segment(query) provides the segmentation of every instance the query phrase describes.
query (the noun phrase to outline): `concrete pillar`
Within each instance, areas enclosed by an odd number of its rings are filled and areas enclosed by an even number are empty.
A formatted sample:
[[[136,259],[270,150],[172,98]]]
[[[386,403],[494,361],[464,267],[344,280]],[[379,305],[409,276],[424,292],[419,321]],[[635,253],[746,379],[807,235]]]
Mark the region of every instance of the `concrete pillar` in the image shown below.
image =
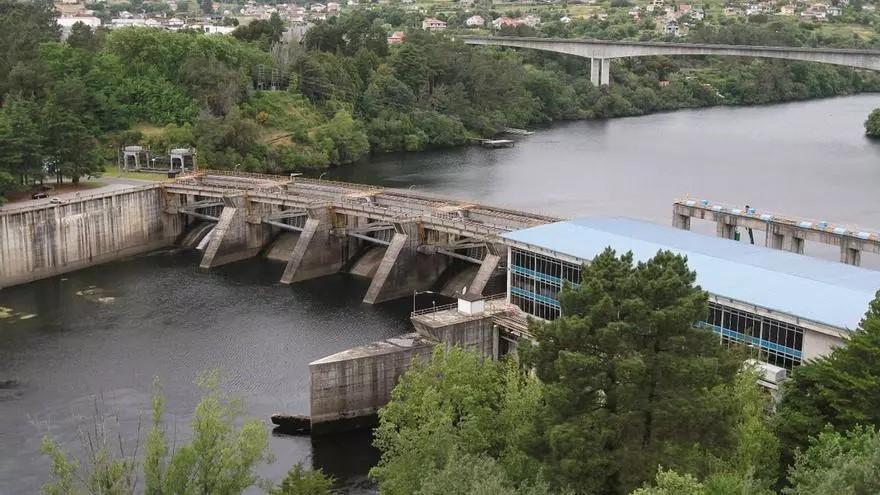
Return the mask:
[[[716,229],[718,236],[727,239],[731,239],[731,240],[735,238],[736,225],[732,225],[727,223],[722,219],[718,219]]]
[[[849,247],[845,245],[841,245],[840,249],[841,251],[841,262],[852,265],[856,266],[860,266],[860,250]]]
[[[487,253],[483,261],[480,266],[478,271],[468,288],[467,293],[474,295],[484,295],[483,291],[499,264],[501,257],[492,253]]]
[[[324,208],[309,209],[309,216],[289,258],[280,282],[288,284],[338,273],[348,259],[348,241],[331,234],[332,224],[330,217],[331,213]]]
[[[601,59],[601,73],[600,77],[602,86],[608,86],[610,83],[610,63],[611,63],[610,59]]]
[[[774,233],[770,233],[770,242],[769,247],[775,249],[782,250],[784,245],[785,237],[783,234]]]
[[[262,248],[263,230],[252,230],[247,222],[246,216],[245,197],[223,197],[224,206],[200,264],[200,268],[207,269],[256,256]],[[252,235],[258,235],[257,239],[251,239]]]
[[[395,233],[371,282],[370,286],[364,299],[364,303],[373,304],[380,302],[380,295],[401,252],[404,248],[408,239],[408,235],[400,232]]]
[[[788,249],[791,252],[799,254],[804,254],[804,239],[792,236],[791,236],[787,243]]]
[[[688,215],[684,215],[674,212],[673,215],[673,227],[684,230],[690,230],[691,226],[691,217]]]
[[[319,220],[312,218],[308,218],[292,252],[291,256],[286,265],[280,283],[289,284],[294,281],[300,266],[308,250],[314,236],[320,224]]]
[[[598,87],[600,83],[600,59],[596,58],[591,58],[590,61],[591,78],[591,82],[594,86]]]
[[[372,279],[370,286],[364,299],[365,303],[374,304],[403,297],[411,297],[414,290],[432,289],[450,262],[450,257],[440,254],[424,254],[419,251],[418,224],[395,224],[395,232]]]

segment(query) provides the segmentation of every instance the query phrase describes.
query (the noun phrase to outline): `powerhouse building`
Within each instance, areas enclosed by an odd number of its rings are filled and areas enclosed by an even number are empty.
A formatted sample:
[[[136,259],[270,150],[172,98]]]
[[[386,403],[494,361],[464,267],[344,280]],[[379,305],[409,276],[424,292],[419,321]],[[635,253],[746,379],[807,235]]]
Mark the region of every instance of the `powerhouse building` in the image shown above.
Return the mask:
[[[755,359],[787,370],[809,359],[826,354],[835,346],[843,342],[858,325],[880,286],[880,272],[797,254],[699,234],[632,219],[613,218],[561,221],[503,234],[508,250],[507,301],[533,317],[550,320],[562,315],[558,295],[564,284],[581,284],[581,267],[609,246],[620,254],[631,251],[636,262],[649,260],[661,250],[668,250],[687,257],[689,268],[697,273],[697,283],[709,293],[709,311],[704,320],[694,323],[717,334],[721,343],[742,343],[754,350]]]

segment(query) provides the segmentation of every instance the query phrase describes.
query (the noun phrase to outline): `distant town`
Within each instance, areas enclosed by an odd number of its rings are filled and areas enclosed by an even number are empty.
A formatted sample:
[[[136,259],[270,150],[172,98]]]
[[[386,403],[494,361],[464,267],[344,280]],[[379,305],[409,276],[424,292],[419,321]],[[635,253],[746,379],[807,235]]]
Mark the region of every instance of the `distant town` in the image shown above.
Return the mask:
[[[830,3],[797,1],[726,2],[722,4],[707,2],[703,4],[677,3],[666,0],[650,0],[644,3],[625,0],[601,1],[597,0],[532,2],[528,1],[495,3],[467,0],[437,3],[421,3],[414,0],[363,2],[352,0],[342,3],[259,3],[251,0],[243,4],[208,2],[197,3],[169,1],[143,2],[138,9],[130,3],[100,1],[85,4],[77,0],[64,0],[56,5],[59,25],[66,34],[74,24],[79,22],[94,28],[144,27],[171,30],[194,30],[212,34],[230,34],[238,26],[257,20],[269,20],[274,14],[289,26],[288,39],[301,38],[310,25],[337,16],[347,10],[398,6],[410,15],[421,17],[420,28],[432,31],[451,29],[505,31],[520,28],[537,28],[543,24],[568,24],[578,20],[614,24],[631,24],[642,30],[650,28],[660,36],[674,39],[687,37],[691,28],[713,16],[717,19],[730,18],[763,18],[776,16],[808,23],[824,23],[836,20],[841,27],[851,28],[855,37],[867,35],[863,27],[867,21],[857,17],[876,12],[876,5],[862,2],[851,4],[849,0],[835,0]],[[388,31],[388,44],[399,44],[405,41],[404,31]]]

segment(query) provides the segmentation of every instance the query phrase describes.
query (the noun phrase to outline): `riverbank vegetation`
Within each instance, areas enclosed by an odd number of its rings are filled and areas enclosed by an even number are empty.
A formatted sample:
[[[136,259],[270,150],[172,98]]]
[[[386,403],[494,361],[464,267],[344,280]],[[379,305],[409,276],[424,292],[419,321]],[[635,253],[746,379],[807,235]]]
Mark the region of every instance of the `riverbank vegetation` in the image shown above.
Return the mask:
[[[872,72],[801,62],[706,57],[625,59],[613,61],[611,87],[591,86],[585,59],[539,52],[468,46],[451,36],[414,28],[421,17],[393,6],[350,11],[312,26],[300,43],[281,41],[284,24],[277,16],[238,27],[230,37],[140,28],[103,30],[76,24],[63,42],[50,3],[0,0],[3,47],[12,47],[0,55],[0,191],[27,188],[47,178],[72,178],[98,174],[110,163],[116,163],[119,146],[137,144],[149,147],[160,159],[171,147],[196,147],[202,166],[272,173],[305,171],[354,162],[372,152],[411,151],[464,144],[470,137],[491,135],[507,127],[525,127],[557,120],[605,118],[722,104],[757,104],[879,90],[880,79]],[[699,23],[689,36],[693,41],[834,46],[848,41],[787,23],[756,22]],[[547,21],[539,31],[523,26],[498,33],[621,39],[657,39],[654,25],[611,17],[605,20],[585,19],[565,23]],[[389,30],[406,30],[405,43],[390,46],[386,39]]]
[[[876,462],[880,421],[880,293],[849,343],[826,356],[799,366],[785,386],[776,412],[769,396],[758,386],[756,372],[743,364],[747,350],[722,346],[712,332],[691,326],[707,312],[707,295],[697,286],[684,258],[664,251],[645,263],[634,264],[631,256],[605,252],[584,268],[584,285],[562,289],[563,317],[551,322],[531,322],[535,342],[519,347],[520,364],[492,362],[462,350],[437,350],[431,359],[407,372],[394,390],[391,402],[381,410],[375,443],[382,451],[381,463],[370,472],[384,494],[524,494],[581,493],[595,495],[743,495],[857,493],[880,493],[880,468]]]
[[[197,382],[206,391],[195,410],[191,424],[191,437],[187,443],[178,443],[177,427],[166,425],[164,418],[164,399],[157,381],[152,403],[152,424],[146,436],[142,456],[139,449],[141,438],[136,438],[133,445],[124,443],[120,432],[114,435],[108,425],[110,418],[103,418],[97,411],[92,424],[81,428],[84,464],[65,453],[59,445],[47,436],[43,439],[42,451],[52,462],[52,481],[44,484],[42,490],[45,495],[132,495],[136,493],[151,495],[205,494],[234,495],[259,487],[270,495],[330,495],[333,480],[319,471],[307,471],[297,464],[278,485],[258,478],[254,469],[262,462],[273,462],[268,450],[268,434],[262,421],[254,419],[241,421],[242,405],[240,401],[227,396],[219,390],[219,372],[204,374]],[[169,427],[174,437],[169,440]]]

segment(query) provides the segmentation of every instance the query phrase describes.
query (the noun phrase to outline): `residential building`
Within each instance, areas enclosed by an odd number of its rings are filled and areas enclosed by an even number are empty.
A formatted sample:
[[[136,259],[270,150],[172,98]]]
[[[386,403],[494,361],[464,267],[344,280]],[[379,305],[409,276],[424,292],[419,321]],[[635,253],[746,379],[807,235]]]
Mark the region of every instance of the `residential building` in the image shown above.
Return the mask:
[[[93,28],[100,27],[102,23],[100,18],[92,16],[64,16],[56,18],[56,23],[63,29],[69,29],[75,24],[79,22]]]
[[[880,285],[880,272],[820,259],[624,218],[598,219],[593,218],[558,222],[506,233],[501,236],[508,247],[508,301],[532,317],[551,321],[562,314],[558,294],[564,284],[583,284],[581,267],[610,246],[619,253],[632,252],[635,262],[647,261],[660,250],[668,250],[687,257],[689,268],[697,274],[696,284],[709,293],[709,310],[705,318],[694,324],[716,334],[721,345],[739,344],[751,349],[755,358],[765,363],[789,369],[811,359],[828,354],[832,348],[843,343],[858,325]]]
[[[515,27],[519,25],[518,20],[512,19],[508,17],[503,16],[493,20],[492,24],[494,28],[499,29],[503,27]]]
[[[723,10],[723,15],[728,16],[737,16],[742,15],[742,11],[739,8],[731,6],[726,6]]]
[[[471,27],[481,27],[485,25],[485,20],[481,15],[475,15],[468,18],[465,22],[466,26]]]
[[[561,23],[566,24],[570,23],[572,20],[571,18],[567,16],[564,16],[559,19],[559,20]]]
[[[426,18],[422,21],[422,28],[428,30],[434,31],[441,30],[445,30],[447,26],[447,23],[441,20],[434,18],[430,17]]]
[[[701,21],[705,19],[705,12],[702,7],[697,7],[691,9],[688,14],[690,18],[696,21]]]
[[[398,31],[393,33],[387,37],[387,42],[389,45],[402,44],[405,40],[405,33],[401,31]]]
[[[663,26],[663,34],[669,36],[669,35],[677,37],[680,36],[680,29],[678,21],[674,19],[670,19],[665,22]]]
[[[529,14],[519,18],[519,23],[531,27],[535,27],[537,26],[542,22],[539,16],[533,14]]]
[[[338,13],[340,9],[340,3],[330,2],[326,4],[326,11],[329,13]]]
[[[795,6],[792,4],[787,4],[780,7],[780,11],[779,13],[780,15],[789,16],[793,16],[795,13]]]

